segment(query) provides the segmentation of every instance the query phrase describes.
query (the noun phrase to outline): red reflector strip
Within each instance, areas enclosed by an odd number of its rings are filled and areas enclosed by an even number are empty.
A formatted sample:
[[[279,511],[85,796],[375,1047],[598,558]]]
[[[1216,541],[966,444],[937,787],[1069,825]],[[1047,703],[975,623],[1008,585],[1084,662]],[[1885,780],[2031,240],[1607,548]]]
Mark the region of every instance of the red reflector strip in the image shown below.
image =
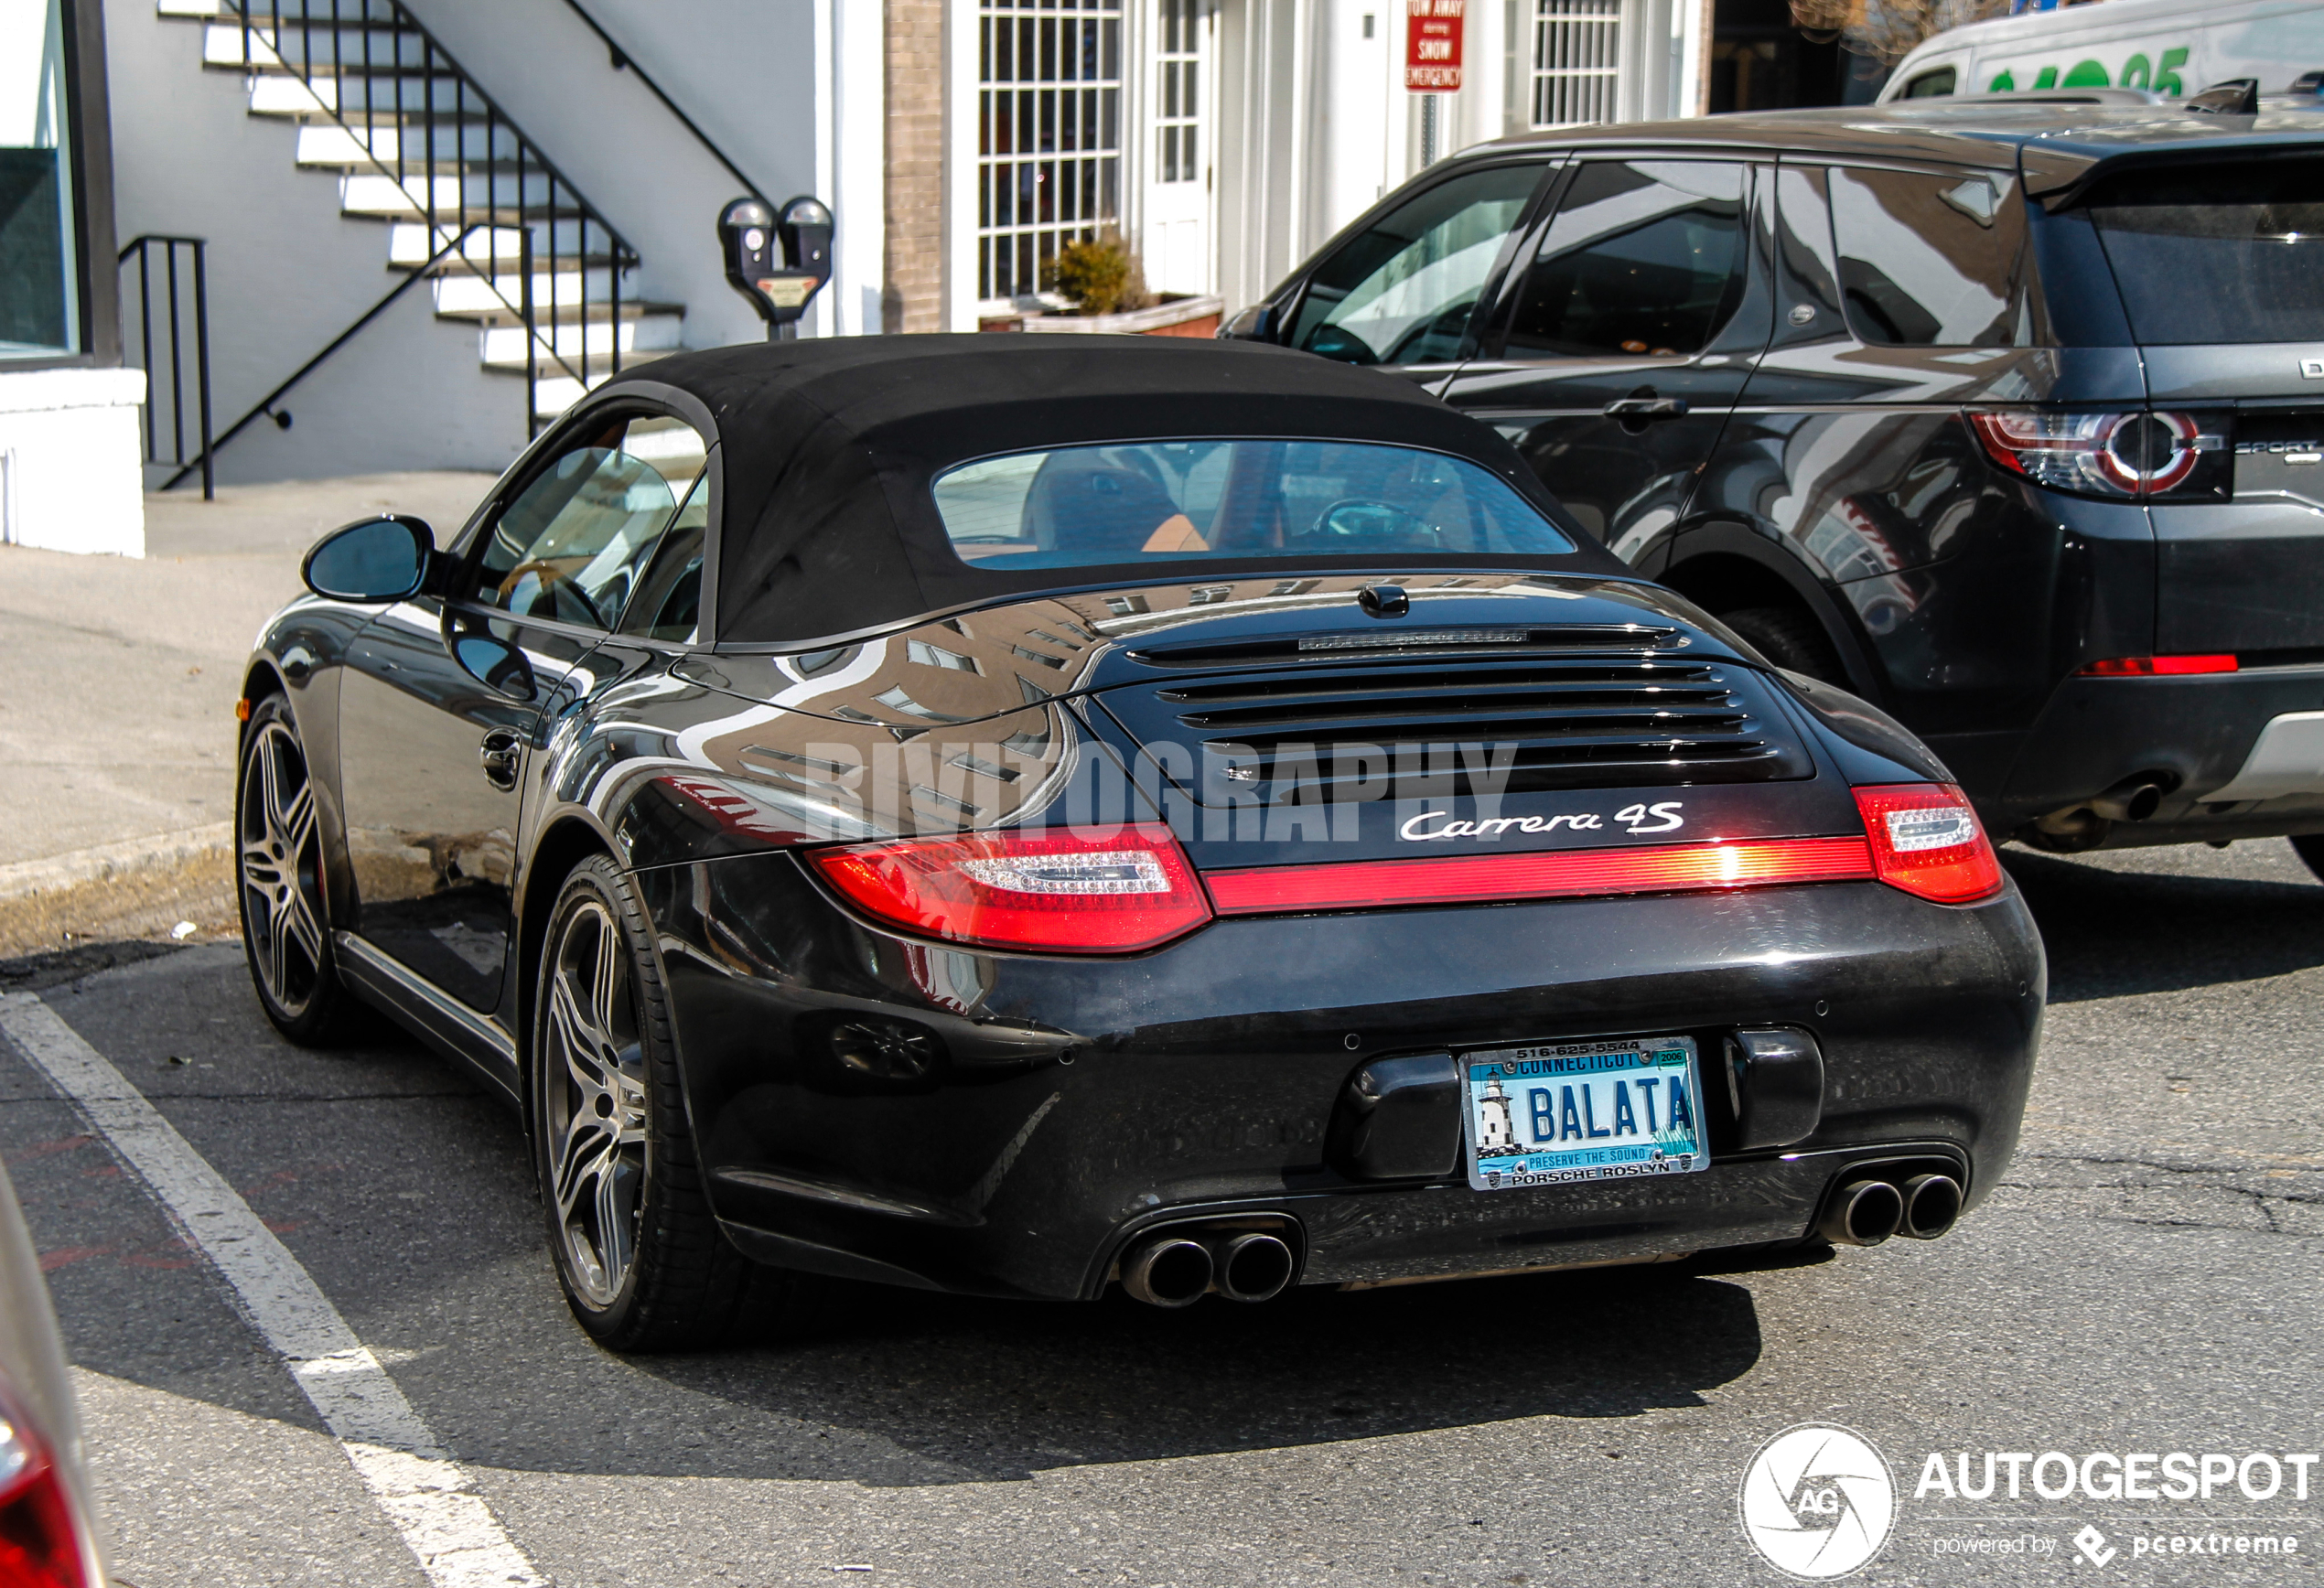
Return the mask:
[[[1256,868],[1208,873],[1204,879],[1220,915],[1239,915],[1662,892],[1700,891],[1815,882],[1871,879],[1875,874],[1868,842],[1857,836],[1543,853],[1518,853]]]
[[[2233,653],[2120,658],[2093,661],[2080,669],[2081,675],[2103,677],[2187,675],[2237,672],[2239,661]]]

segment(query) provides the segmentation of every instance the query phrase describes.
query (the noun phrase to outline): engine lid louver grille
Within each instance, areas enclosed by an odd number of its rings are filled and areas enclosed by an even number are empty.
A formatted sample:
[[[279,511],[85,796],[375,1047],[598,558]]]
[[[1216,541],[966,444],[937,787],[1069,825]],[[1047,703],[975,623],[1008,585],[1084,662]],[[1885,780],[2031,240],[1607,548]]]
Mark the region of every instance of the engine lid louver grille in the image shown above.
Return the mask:
[[[1128,733],[1206,803],[1291,798],[1294,782],[1344,793],[1346,785],[1418,778],[1432,794],[1766,781],[1811,776],[1813,767],[1759,674],[1736,663],[1660,656],[1590,657],[1391,662],[1356,655],[1336,664],[1108,690],[1100,699]]]

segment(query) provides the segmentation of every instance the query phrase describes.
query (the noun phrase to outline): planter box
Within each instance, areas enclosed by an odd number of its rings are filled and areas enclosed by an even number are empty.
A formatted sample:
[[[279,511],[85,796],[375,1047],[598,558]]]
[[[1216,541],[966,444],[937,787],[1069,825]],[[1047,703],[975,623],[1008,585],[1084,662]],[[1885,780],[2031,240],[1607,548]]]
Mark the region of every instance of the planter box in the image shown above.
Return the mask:
[[[990,317],[980,321],[980,331],[1017,331],[1043,334],[1129,334],[1202,338],[1214,337],[1222,317],[1223,300],[1217,296],[1197,296],[1159,304],[1145,309],[1103,316],[1035,314]]]

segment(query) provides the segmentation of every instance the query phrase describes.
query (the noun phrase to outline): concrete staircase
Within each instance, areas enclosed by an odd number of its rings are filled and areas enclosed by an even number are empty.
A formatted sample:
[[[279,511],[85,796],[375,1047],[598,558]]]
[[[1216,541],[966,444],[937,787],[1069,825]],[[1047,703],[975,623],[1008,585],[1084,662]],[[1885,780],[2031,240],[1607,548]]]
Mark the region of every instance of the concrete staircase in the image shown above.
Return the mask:
[[[623,278],[638,254],[394,0],[249,0],[249,26],[231,0],[156,0],[159,15],[200,27],[202,67],[247,78],[250,113],[297,123],[296,166],[338,173],[344,215],[384,226],[388,270],[426,273],[436,315],[475,325],[485,370],[516,378],[533,372],[533,412],[542,420],[559,413],[619,369],[681,349],[684,307],[628,297]]]

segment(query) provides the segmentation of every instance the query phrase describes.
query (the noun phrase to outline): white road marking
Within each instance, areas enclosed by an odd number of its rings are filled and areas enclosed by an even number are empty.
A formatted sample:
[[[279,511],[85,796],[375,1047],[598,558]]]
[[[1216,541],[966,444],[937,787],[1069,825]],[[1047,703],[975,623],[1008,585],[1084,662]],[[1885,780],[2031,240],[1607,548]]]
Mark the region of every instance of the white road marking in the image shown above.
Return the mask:
[[[0,994],[0,1030],[85,1115],[127,1167],[136,1174],[230,1286],[246,1317],[278,1354],[436,1588],[547,1588],[547,1582],[506,1532],[464,1467],[446,1452],[369,1348],[365,1347],[308,1274],[242,1199],[121,1073],[34,993]]]

